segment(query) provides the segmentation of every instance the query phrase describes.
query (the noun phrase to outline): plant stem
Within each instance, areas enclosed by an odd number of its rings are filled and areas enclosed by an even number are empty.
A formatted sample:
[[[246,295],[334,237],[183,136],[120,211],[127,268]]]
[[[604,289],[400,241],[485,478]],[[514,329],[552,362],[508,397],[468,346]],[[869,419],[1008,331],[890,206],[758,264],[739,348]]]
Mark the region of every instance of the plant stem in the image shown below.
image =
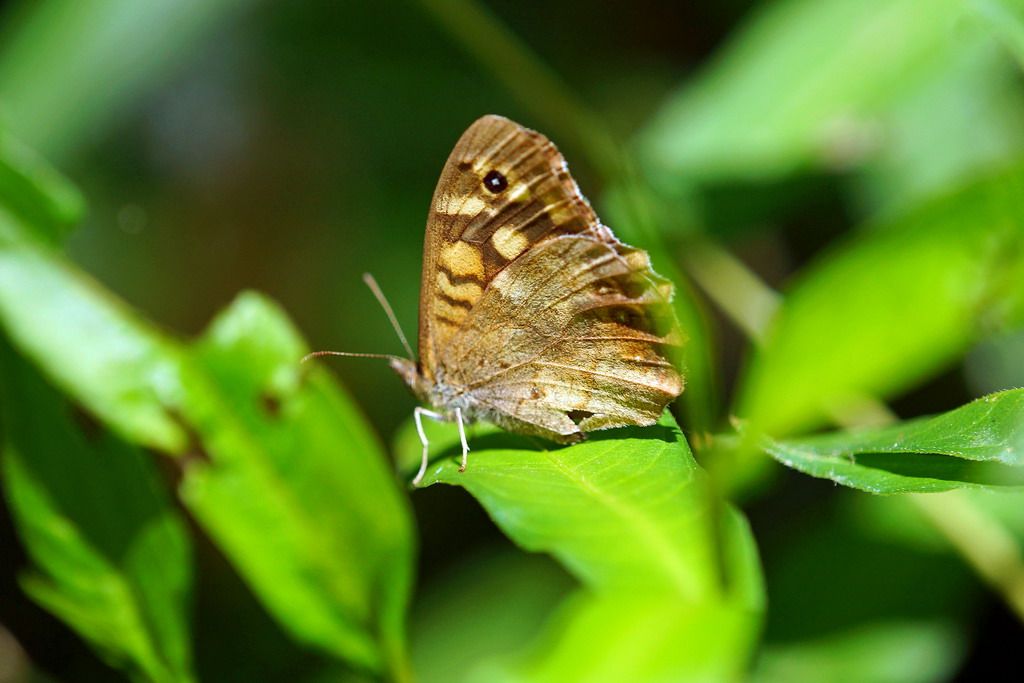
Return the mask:
[[[440,26],[475,59],[497,79],[530,114],[551,127],[553,134],[573,148],[585,154],[596,169],[607,177],[613,177],[619,165],[619,155],[616,143],[601,118],[578,99],[570,88],[512,32],[493,16],[482,4],[466,0],[418,0]]]
[[[737,258],[711,240],[706,238],[688,245],[686,252],[681,258],[688,274],[703,290],[752,341],[760,342],[770,321],[778,308],[780,297],[775,291],[768,287]]]
[[[986,514],[958,491],[951,491],[939,494],[911,494],[906,497],[951,544],[974,570],[990,587],[998,592],[1020,621],[1024,622],[1024,559],[1015,540],[999,522]]]

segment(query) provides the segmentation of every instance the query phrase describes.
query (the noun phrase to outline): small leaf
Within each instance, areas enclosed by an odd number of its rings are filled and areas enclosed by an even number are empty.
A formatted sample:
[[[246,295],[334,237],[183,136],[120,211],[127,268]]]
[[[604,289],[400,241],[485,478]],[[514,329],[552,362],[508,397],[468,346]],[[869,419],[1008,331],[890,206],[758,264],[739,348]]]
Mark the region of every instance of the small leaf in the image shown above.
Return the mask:
[[[885,397],[901,392],[955,362],[983,333],[1011,326],[1024,316],[1024,205],[1018,200],[1024,191],[1024,169],[1016,167],[908,212],[831,249],[794,282],[740,386],[737,414],[750,420],[756,428],[777,436],[820,424],[866,396]]]
[[[187,623],[188,597],[191,581],[191,553],[184,523],[163,490],[158,476],[147,455],[102,432],[88,437],[74,426],[68,410],[56,393],[48,387],[4,344],[0,349],[0,367],[4,433],[3,484],[14,522],[36,569],[23,579],[23,587],[32,598],[63,620],[116,665],[140,673],[147,681],[184,682],[193,680]]]
[[[915,420],[878,429],[836,432],[814,437],[784,441],[765,440],[764,447],[775,459],[790,467],[817,477],[830,479],[844,485],[875,493],[934,492],[960,487],[1024,485],[1024,388],[990,395],[953,411],[934,417]]]

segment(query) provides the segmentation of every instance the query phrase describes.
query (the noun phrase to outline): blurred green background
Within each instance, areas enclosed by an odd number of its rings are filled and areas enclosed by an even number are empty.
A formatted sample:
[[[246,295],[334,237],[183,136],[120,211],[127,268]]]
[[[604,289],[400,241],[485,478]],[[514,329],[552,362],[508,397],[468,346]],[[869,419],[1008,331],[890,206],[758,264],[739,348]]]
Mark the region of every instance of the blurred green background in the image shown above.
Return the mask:
[[[415,331],[424,219],[441,165],[461,131],[481,114],[500,113],[545,133],[560,146],[584,192],[622,238],[653,251],[660,270],[671,269],[708,331],[691,330],[692,406],[681,411],[681,426],[692,437],[728,428],[730,414],[753,418],[780,435],[862,415],[851,395],[889,399],[892,412],[905,418],[949,410],[990,392],[1024,385],[1022,242],[965,228],[983,216],[996,227],[1021,219],[1018,162],[1024,162],[1024,6],[1011,0],[702,2],[393,2],[210,0],[50,0],[3,3],[0,19],[0,119],[8,132],[63,172],[88,200],[87,214],[65,243],[68,258],[169,333],[191,339],[242,290],[255,289],[280,303],[313,348],[398,353],[402,348],[359,275],[373,272],[407,331]],[[971,681],[1016,666],[1022,623],[902,498],[874,498],[759,461],[735,466],[735,492],[749,517],[765,568],[768,604],[763,647],[754,658],[756,680]],[[413,662],[422,680],[454,680],[483,656],[515,650],[535,637],[573,581],[553,560],[517,551],[470,496],[455,487],[432,487],[412,494],[420,545],[411,631]],[[205,534],[190,526],[195,545],[193,656],[201,681],[345,680],[346,670],[288,638]],[[61,623],[23,596],[16,577],[28,560],[8,512],[0,524],[0,682],[124,680]],[[340,361],[329,364],[385,443],[390,443],[415,406],[402,383],[381,362]],[[825,299],[797,293],[791,301],[816,313],[775,329],[786,351],[761,361],[754,352],[778,301],[768,287],[791,291],[826,270]],[[1021,498],[1004,492],[979,499],[1018,541],[1024,533]],[[838,387],[840,419],[818,410],[816,386]]]

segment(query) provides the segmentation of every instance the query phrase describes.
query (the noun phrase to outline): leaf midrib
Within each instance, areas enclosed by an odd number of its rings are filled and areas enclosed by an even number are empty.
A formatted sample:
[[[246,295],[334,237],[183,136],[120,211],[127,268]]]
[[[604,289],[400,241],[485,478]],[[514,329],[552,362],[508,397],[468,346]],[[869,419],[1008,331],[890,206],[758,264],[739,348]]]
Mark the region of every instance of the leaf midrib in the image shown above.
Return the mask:
[[[660,526],[652,522],[642,509],[593,484],[576,468],[569,466],[558,457],[558,451],[544,451],[545,457],[567,478],[577,483],[580,490],[630,525],[638,529],[639,536],[652,551],[651,556],[658,558],[680,594],[689,598],[698,593],[695,583],[682,558],[665,532]],[[663,444],[660,452],[654,459],[662,456],[670,444]],[[610,453],[610,449],[605,449],[604,454]]]

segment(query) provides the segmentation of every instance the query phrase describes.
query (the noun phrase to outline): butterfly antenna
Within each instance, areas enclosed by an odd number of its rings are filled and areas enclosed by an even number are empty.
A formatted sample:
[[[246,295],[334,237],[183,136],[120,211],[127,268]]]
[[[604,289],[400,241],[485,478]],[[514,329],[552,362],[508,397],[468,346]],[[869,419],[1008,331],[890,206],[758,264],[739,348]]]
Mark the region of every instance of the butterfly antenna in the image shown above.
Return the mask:
[[[363,273],[363,280],[370,289],[384,310],[389,319],[403,346],[409,355],[410,360],[415,360],[415,355],[404,333],[401,328],[392,308],[375,279],[370,273]]]
[[[308,354],[302,358],[300,362],[304,363],[314,358],[325,356],[357,357],[366,358],[374,358],[391,360],[395,359],[404,360],[396,356],[389,354],[361,353],[333,351],[317,351]]]

